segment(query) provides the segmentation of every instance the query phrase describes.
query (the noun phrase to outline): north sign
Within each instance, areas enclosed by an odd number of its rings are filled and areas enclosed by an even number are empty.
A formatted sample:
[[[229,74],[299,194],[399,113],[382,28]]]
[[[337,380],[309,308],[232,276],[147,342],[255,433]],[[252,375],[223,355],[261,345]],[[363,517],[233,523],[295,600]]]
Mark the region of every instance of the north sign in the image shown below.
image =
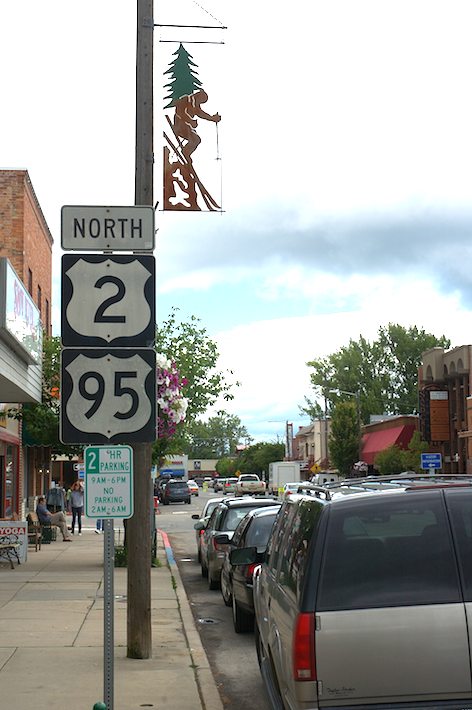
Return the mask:
[[[112,518],[130,518],[133,514],[133,466],[132,449],[128,446],[98,446],[96,447],[87,447],[84,452],[85,476],[85,513],[87,517],[105,519]]]
[[[150,206],[71,206],[67,205],[62,207],[61,214],[61,245],[63,250],[82,251],[153,251],[155,242],[154,221],[154,209]]]
[[[148,255],[74,255],[62,256],[62,314],[61,323],[62,343],[64,347],[151,347],[155,338],[155,257]]]
[[[105,348],[81,350],[73,348],[64,348],[61,355],[61,405],[60,438],[63,443],[84,444],[136,443],[153,442],[156,438],[156,355],[153,349],[132,349]]]

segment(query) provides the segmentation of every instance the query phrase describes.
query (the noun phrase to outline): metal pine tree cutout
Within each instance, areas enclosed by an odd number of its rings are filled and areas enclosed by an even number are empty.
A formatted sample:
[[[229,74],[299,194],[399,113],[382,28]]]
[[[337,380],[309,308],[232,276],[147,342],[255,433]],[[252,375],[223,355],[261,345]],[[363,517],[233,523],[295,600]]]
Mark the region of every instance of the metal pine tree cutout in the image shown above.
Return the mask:
[[[165,115],[168,126],[164,131],[164,175],[163,179],[164,193],[164,210],[197,211],[205,210],[212,211],[220,210],[220,207],[203,184],[196,172],[193,162],[193,155],[202,141],[197,131],[199,118],[218,124],[221,118],[218,113],[211,115],[204,110],[203,105],[207,103],[209,97],[202,87],[202,82],[198,79],[196,70],[197,65],[181,43],[173,56],[175,57],[165,74],[170,76],[170,80],[165,86],[169,91],[165,108],[173,111],[173,116]]]

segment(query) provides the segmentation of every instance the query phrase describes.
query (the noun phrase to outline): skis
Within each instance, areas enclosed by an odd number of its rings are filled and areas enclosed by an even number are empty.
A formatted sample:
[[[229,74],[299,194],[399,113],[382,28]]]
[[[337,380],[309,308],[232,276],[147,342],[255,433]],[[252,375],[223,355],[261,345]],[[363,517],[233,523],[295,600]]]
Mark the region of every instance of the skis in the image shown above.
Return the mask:
[[[213,211],[221,209],[198,177],[191,160],[187,160],[183,152],[183,146],[181,140],[175,132],[173,125],[168,115],[165,115],[174,136],[177,142],[176,146],[164,130],[163,134],[165,139],[179,160],[181,164],[186,166],[188,169],[189,175],[198,187],[208,210]]]

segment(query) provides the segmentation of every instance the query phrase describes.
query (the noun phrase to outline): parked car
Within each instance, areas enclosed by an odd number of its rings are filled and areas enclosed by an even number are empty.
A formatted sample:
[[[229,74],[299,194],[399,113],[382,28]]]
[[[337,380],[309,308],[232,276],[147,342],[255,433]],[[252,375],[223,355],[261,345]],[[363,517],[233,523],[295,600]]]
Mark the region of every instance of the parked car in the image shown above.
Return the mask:
[[[447,708],[469,708],[472,702],[472,677],[470,660],[472,649],[472,623],[469,611],[472,601],[472,477],[426,475],[339,482],[323,490],[318,487],[290,497],[282,504],[269,540],[266,556],[254,575],[255,635],[259,665],[273,707],[300,710],[310,708]],[[258,559],[254,548],[239,548],[232,553],[232,563],[250,564]]]
[[[241,474],[237,480],[235,487],[235,496],[252,495],[260,495],[264,496],[266,492],[266,486],[264,481],[256,474]]]
[[[225,482],[223,488],[223,495],[227,495],[229,493],[234,493],[238,479],[237,477],[230,477],[225,480]]]
[[[170,479],[166,484],[162,494],[162,499],[163,505],[168,505],[169,503],[182,502],[189,504],[191,503],[191,494],[187,482],[182,480],[174,479]]]
[[[190,479],[187,482],[190,492],[191,495],[199,496],[199,488],[196,482],[195,481]]]
[[[168,476],[163,476],[156,480],[157,481],[155,485],[154,492],[160,502],[163,502],[163,494],[165,487],[167,483],[170,479],[172,477]]]
[[[266,505],[274,505],[274,499],[258,499],[249,497],[237,499],[225,499],[214,509],[201,537],[200,541],[201,551],[201,570],[203,578],[208,576],[208,585],[210,589],[218,589],[220,582],[220,575],[225,553],[229,548],[229,543],[239,522],[251,510]],[[214,538],[221,532],[226,532],[228,537],[228,544],[217,544]],[[195,530],[202,529],[202,523],[196,523]]]
[[[192,519],[197,520],[200,525],[195,525],[198,562],[200,563],[201,559],[201,538],[204,532],[204,530],[213,511],[219,503],[226,499],[221,497],[209,499],[205,504],[201,514],[192,514]]]
[[[235,531],[230,543],[230,549],[224,560],[221,573],[221,589],[224,603],[228,606],[232,606],[234,630],[238,633],[252,630],[254,623],[253,583],[253,573],[257,563],[262,562],[271,530],[281,504],[277,503],[271,506],[250,511],[241,521]],[[257,557],[256,561],[248,565],[231,565],[231,559],[232,551],[240,547],[256,547]],[[216,544],[225,544],[228,533],[223,533],[215,537]]]

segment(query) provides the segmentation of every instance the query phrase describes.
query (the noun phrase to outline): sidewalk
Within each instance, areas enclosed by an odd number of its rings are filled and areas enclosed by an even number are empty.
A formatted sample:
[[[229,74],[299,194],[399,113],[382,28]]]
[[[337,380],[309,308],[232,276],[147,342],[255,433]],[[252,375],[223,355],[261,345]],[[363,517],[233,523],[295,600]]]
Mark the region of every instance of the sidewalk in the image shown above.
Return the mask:
[[[64,544],[59,533],[57,542],[45,545],[37,552],[30,546],[26,563],[11,569],[8,563],[0,561],[0,698],[2,707],[13,707],[19,710],[92,710],[95,703],[103,699],[103,536],[95,534],[93,528],[84,528],[82,536],[75,536],[72,543]],[[166,552],[167,539],[165,533],[158,532],[158,557],[163,566],[151,570],[151,594],[153,657],[147,660],[126,659],[127,569],[115,568],[114,583],[114,710],[137,710],[144,707],[164,710],[222,710],[222,705],[170,547]]]

